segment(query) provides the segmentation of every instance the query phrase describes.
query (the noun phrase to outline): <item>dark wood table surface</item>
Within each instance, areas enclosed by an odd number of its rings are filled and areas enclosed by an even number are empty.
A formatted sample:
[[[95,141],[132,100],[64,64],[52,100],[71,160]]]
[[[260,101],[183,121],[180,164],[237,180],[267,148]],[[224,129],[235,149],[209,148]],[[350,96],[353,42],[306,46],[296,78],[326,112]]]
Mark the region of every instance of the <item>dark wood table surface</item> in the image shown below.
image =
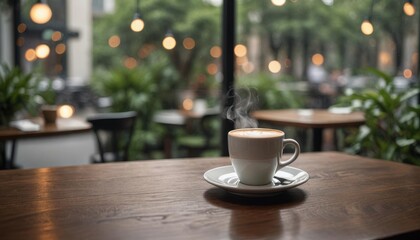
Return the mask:
[[[211,158],[156,160],[79,166],[5,171],[0,172],[0,225],[1,239],[199,239],[374,239],[392,237],[414,237],[420,235],[420,167],[333,152],[304,153],[291,165],[306,171],[311,175],[309,181],[295,188],[282,192],[277,196],[265,198],[249,198],[233,195],[206,182],[202,175],[209,169],[230,164],[228,158]]]
[[[90,131],[91,129],[91,125],[83,119],[75,118],[67,118],[69,119],[61,118],[57,118],[56,124],[49,124],[45,125],[42,118],[34,118],[29,120],[40,125],[40,131],[22,131],[12,127],[8,128],[4,128],[0,129],[0,140],[6,140],[28,138],[50,136],[68,134]]]
[[[0,163],[0,168],[11,169],[9,168],[14,168],[14,158],[17,146],[17,139],[34,138],[45,137],[78,133],[87,132],[91,130],[91,125],[83,119],[77,118],[57,118],[56,123],[52,124],[44,124],[42,117],[38,117],[29,120],[40,125],[40,129],[37,131],[22,131],[16,128],[11,127],[7,128],[0,128],[0,142],[3,141],[3,143],[10,140],[11,144],[10,154],[5,153],[1,153],[4,159],[2,163]]]
[[[283,126],[287,126],[312,129],[313,131],[313,151],[322,151],[323,135],[323,130],[326,128],[336,128],[357,127],[363,125],[365,122],[364,114],[361,112],[354,112],[343,114],[334,113],[326,109],[285,109],[281,110],[260,110],[252,112],[251,116],[260,122],[268,123]]]

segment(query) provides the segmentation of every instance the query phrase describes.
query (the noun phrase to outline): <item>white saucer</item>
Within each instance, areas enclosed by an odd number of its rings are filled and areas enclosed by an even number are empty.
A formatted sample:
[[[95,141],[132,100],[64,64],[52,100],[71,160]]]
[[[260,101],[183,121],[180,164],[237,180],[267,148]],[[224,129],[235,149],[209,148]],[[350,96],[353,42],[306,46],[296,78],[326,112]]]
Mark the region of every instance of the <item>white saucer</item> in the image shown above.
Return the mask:
[[[275,175],[277,177],[286,181],[279,180],[273,177],[273,181],[269,184],[260,186],[255,186],[247,185],[240,183],[236,173],[231,165],[228,166],[224,166],[211,169],[204,173],[204,179],[209,183],[225,190],[234,194],[245,196],[258,197],[269,196],[277,194],[283,191],[300,185],[308,181],[309,177],[308,173],[300,169],[288,166],[286,166],[279,170]]]

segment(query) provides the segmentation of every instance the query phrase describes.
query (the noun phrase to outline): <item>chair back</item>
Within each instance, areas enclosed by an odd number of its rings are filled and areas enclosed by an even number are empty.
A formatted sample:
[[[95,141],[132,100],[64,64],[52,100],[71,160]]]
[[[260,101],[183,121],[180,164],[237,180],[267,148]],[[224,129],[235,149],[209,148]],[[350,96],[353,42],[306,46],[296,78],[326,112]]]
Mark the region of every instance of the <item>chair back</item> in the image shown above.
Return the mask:
[[[87,121],[92,124],[92,128],[95,134],[96,139],[99,152],[99,160],[94,156],[91,161],[95,162],[122,161],[128,161],[128,154],[137,117],[137,113],[133,111],[125,112],[106,113],[100,114],[87,118]]]
[[[216,125],[221,121],[214,121],[220,119],[220,113],[208,113],[203,116],[200,121],[200,126],[201,130],[205,137],[206,141],[204,148],[212,148],[216,147],[214,143],[214,137],[218,135],[219,131],[218,130],[220,126]]]

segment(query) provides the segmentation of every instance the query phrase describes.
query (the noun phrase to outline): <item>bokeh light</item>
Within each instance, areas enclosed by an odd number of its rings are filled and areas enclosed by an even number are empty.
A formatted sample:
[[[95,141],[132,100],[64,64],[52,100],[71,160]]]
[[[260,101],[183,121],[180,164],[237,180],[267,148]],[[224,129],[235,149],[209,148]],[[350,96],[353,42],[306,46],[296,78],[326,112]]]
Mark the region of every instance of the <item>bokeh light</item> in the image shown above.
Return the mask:
[[[283,6],[286,2],[286,0],[271,0],[272,4],[276,6]]]
[[[51,38],[52,41],[58,41],[62,39],[62,33],[60,31],[56,31],[52,33]]]
[[[132,57],[129,57],[125,58],[123,63],[126,68],[130,69],[134,69],[137,65],[138,63],[136,59]]]
[[[69,118],[73,116],[74,112],[74,107],[73,107],[70,105],[61,105],[58,109],[58,116],[62,118]]]
[[[213,46],[210,50],[210,54],[213,58],[217,58],[221,57],[222,53],[222,51],[220,47],[218,46]]]
[[[194,106],[193,100],[189,98],[187,98],[183,100],[182,105],[183,109],[189,111],[193,109],[193,104]]]
[[[415,14],[416,10],[413,4],[414,3],[409,2],[405,2],[403,6],[404,13],[408,16],[413,16]]]
[[[115,48],[119,46],[120,44],[120,37],[118,35],[114,35],[112,36],[108,39],[108,43],[111,48]]]
[[[51,9],[47,4],[43,3],[35,3],[30,10],[30,17],[32,21],[38,24],[44,24],[48,22],[51,18],[52,17],[52,13]]]
[[[392,59],[391,55],[387,52],[383,52],[385,51],[379,53],[379,60],[380,64],[384,65],[388,65],[391,64],[392,60]]]
[[[190,50],[194,48],[196,44],[194,39],[193,39],[189,37],[188,37],[183,40],[183,44],[184,48]]]
[[[369,20],[364,20],[361,25],[361,29],[362,33],[366,35],[370,35],[374,32],[374,28],[372,24]]]
[[[210,75],[214,75],[217,74],[218,70],[218,68],[216,64],[214,63],[210,63],[212,64],[208,64],[207,67],[207,71]]]
[[[27,49],[25,53],[25,59],[30,62],[35,61],[37,59],[36,52],[34,49],[30,48],[31,49]]]
[[[48,45],[44,44],[41,44],[37,46],[35,50],[36,52],[36,56],[41,59],[47,58],[48,57],[50,53],[50,49]]]
[[[412,78],[413,74],[411,70],[409,69],[405,69],[403,72],[403,76],[408,79]]]
[[[174,49],[176,45],[176,41],[174,37],[171,35],[167,35],[162,42],[162,45],[165,49],[170,50]]]
[[[247,50],[246,46],[242,44],[239,44],[235,46],[234,51],[235,55],[238,57],[242,57],[246,56],[247,52]]]
[[[66,45],[63,43],[59,43],[61,44],[57,44],[57,46],[55,48],[55,52],[58,54],[64,54],[66,50]]]
[[[17,28],[18,32],[21,33],[25,32],[27,28],[27,25],[24,23],[20,23]]]
[[[315,65],[319,66],[323,64],[324,62],[324,58],[322,54],[318,53],[317,53],[313,55],[312,58],[312,63]]]
[[[276,60],[273,60],[269,63],[268,67],[269,71],[273,73],[277,73],[280,72],[281,68],[281,66],[280,62]]]
[[[140,18],[135,18],[131,23],[130,27],[132,31],[137,32],[141,32],[144,28],[144,21]]]

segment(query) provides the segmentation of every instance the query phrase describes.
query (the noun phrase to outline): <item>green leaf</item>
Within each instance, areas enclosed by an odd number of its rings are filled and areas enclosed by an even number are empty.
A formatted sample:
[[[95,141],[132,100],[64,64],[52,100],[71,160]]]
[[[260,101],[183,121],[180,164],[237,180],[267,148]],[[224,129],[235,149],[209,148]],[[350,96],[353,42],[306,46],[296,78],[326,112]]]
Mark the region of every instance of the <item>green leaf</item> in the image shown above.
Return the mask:
[[[405,101],[408,100],[413,97],[420,93],[420,88],[417,88],[413,89],[407,91],[409,92],[406,92],[402,95],[401,100],[401,101]]]
[[[416,140],[414,139],[406,139],[402,138],[404,139],[397,139],[397,141],[396,142],[399,147],[403,147],[408,146],[416,142]]]

